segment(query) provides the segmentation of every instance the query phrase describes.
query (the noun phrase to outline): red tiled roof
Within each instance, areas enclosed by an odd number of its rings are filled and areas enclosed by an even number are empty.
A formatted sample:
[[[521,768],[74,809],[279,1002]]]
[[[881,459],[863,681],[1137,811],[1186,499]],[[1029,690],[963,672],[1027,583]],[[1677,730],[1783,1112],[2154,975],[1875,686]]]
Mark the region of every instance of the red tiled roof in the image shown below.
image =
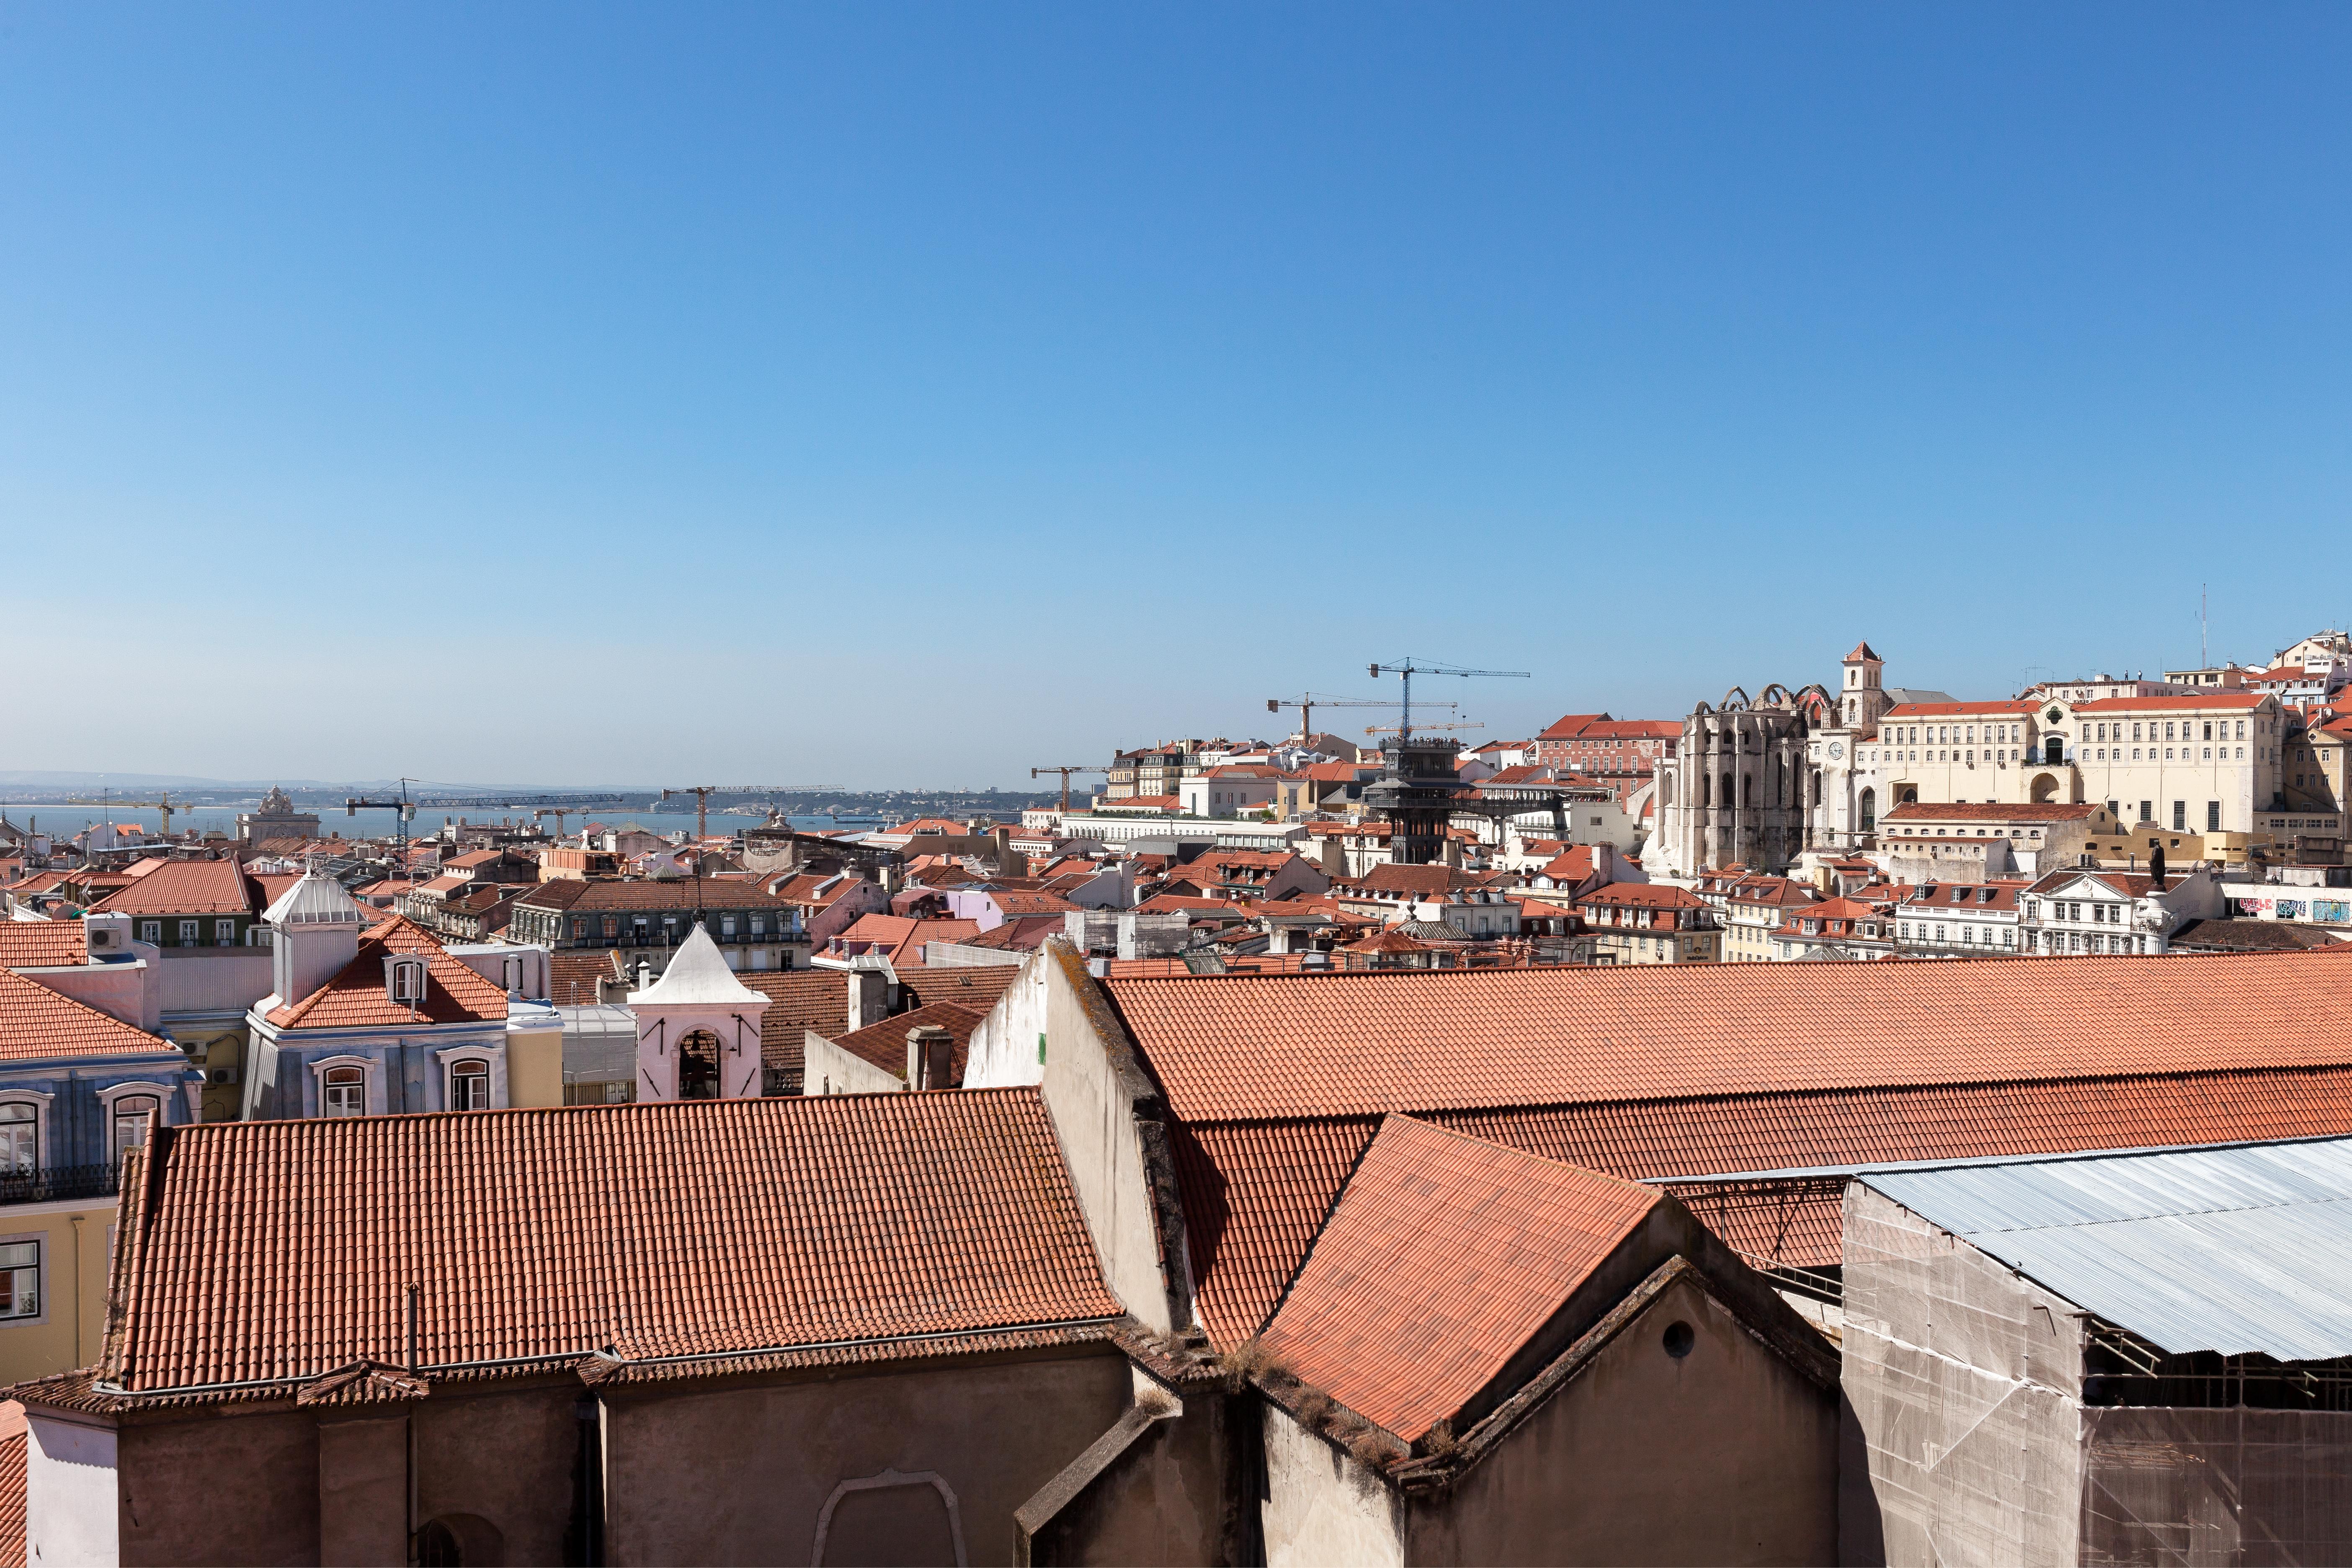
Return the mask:
[[[1840,662],[1848,663],[1867,661],[1875,662],[1883,662],[1865,640],[1860,643]]]
[[[1850,1090],[1841,1089],[1419,1113],[1432,1121],[1546,1157],[1632,1179],[1795,1168],[1870,1161],[1926,1160],[2352,1133],[2352,1067]],[[1219,1344],[1232,1345],[1255,1332],[1276,1305],[1379,1120],[1371,1115],[1280,1121],[1192,1123],[1180,1127],[1173,1147],[1202,1321]],[[1729,1244],[1748,1253],[1810,1268],[1841,1261],[1835,1194],[1811,1205],[1766,1204],[1733,1231],[1705,1215]],[[1962,969],[1983,974],[1991,959],[1964,965],[1891,963],[1769,966],[1802,970]],[[1267,984],[1235,976],[1192,983],[1218,988]]]
[[[1945,821],[2044,823],[2084,820],[2092,816],[2100,807],[2089,803],[1939,803],[1903,802],[1891,808],[1880,820],[1885,822]]]
[[[625,1359],[781,1348],[1116,1318],[1044,1105],[1033,1088],[215,1124],[164,1130],[154,1145],[161,1169],[125,1203],[104,1372],[132,1393],[249,1381],[311,1380],[362,1360],[405,1363],[405,1292],[420,1287],[419,1360],[427,1371],[503,1361],[577,1360],[609,1347]]]
[[[0,1568],[26,1568],[26,1459],[27,1428],[23,1406],[13,1400],[0,1405]]]
[[[389,1026],[416,1022],[433,1024],[502,1020],[508,1016],[506,994],[467,966],[447,956],[437,938],[404,918],[395,916],[371,929],[361,939],[355,957],[329,982],[298,1003],[279,1006],[268,1015],[268,1021],[282,1029]],[[394,952],[423,955],[427,965],[426,995],[415,1008],[391,999],[383,960]]]
[[[550,1002],[556,1006],[593,1005],[596,1002],[596,980],[616,976],[611,952],[556,951],[548,955]]]
[[[175,1051],[170,1043],[10,971],[0,971],[0,1061],[27,1061],[54,1058],[132,1055]]]
[[[162,861],[128,886],[90,906],[95,911],[142,915],[254,914],[242,868],[235,860]]]
[[[1066,900],[1051,893],[1018,890],[997,890],[991,894],[992,900],[1002,913],[1010,918],[1066,913],[1079,907]]]
[[[936,1026],[948,1030],[953,1040],[951,1083],[961,1085],[967,1063],[970,1037],[986,1016],[984,1010],[954,1003],[937,1003],[888,1017],[861,1029],[832,1038],[832,1043],[874,1066],[904,1078],[908,1062],[908,1035],[917,1028]]]
[[[868,913],[862,915],[840,934],[840,941],[870,943],[884,949],[894,965],[920,965],[924,961],[923,948],[929,942],[959,942],[979,933],[978,923],[971,920],[929,919]]]
[[[1265,1334],[1265,1345],[1304,1382],[1411,1443],[1458,1411],[1483,1389],[1661,1199],[1650,1189],[1403,1117],[1383,1120]]]
[[[1474,885],[1474,879],[1461,869],[1439,864],[1406,865],[1390,863],[1373,867],[1360,878],[1335,879],[1332,891],[1341,896],[1356,892],[1423,896],[1454,891]]]
[[[1666,884],[1612,882],[1583,894],[1575,900],[1580,907],[1591,905],[1658,909],[1711,909],[1705,900],[1688,889]]]
[[[1546,740],[1569,738],[1582,732],[1588,726],[1609,719],[1610,715],[1602,712],[1591,714],[1572,714],[1564,716],[1540,732],[1537,740]]]
[[[1971,714],[2029,715],[2037,711],[2042,704],[2032,700],[1969,702],[1965,701],[1915,703],[1898,703],[1886,711],[1883,720],[1964,717]],[[2085,702],[2082,707],[2094,706]]]
[[[85,929],[80,921],[0,921],[0,969],[81,965],[88,963]]]
[[[1194,985],[1181,980],[1114,982],[1107,989],[1181,1116],[1191,1119],[1351,1114],[1833,1089],[2315,1066],[2352,1063],[2352,969],[2324,968],[2352,945],[2308,952],[2175,957],[2023,958],[1969,964],[1676,965],[1379,973],[1258,979],[1246,985]],[[2147,997],[2182,984],[2233,1026],[2226,1031],[2149,1026]],[[1823,1018],[1872,1019],[1868,1035],[1822,1030]]]
[[[831,1039],[847,1030],[849,973],[841,970],[810,969],[789,971],[740,971],[733,976],[747,987],[771,999],[761,1016],[761,1066],[796,1077],[802,1071],[804,1048],[803,1033],[811,1029]]]

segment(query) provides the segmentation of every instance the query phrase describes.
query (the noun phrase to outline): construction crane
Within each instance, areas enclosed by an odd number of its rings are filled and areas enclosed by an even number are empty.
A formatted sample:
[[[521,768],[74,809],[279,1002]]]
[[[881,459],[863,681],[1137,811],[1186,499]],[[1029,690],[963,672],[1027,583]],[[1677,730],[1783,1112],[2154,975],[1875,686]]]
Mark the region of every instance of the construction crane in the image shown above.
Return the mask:
[[[1313,735],[1311,715],[1316,707],[1366,707],[1396,708],[1400,703],[1386,700],[1347,699],[1318,695],[1309,692],[1296,700],[1266,700],[1266,711],[1276,712],[1285,708],[1296,708],[1300,715],[1299,739],[1304,742]],[[1453,709],[1458,704],[1432,704]]]
[[[712,794],[755,795],[772,797],[798,794],[841,793],[843,785],[793,785],[700,786],[681,786],[676,789],[665,788],[660,792],[660,798],[666,801],[675,796],[691,794],[697,798],[697,825],[696,838],[699,839],[707,835],[708,799]],[[773,811],[772,798],[769,804]]]
[[[1376,663],[1369,667],[1371,679],[1380,679],[1385,670],[1401,678],[1404,686],[1398,733],[1402,741],[1409,741],[1412,733],[1412,684],[1414,675],[1438,675],[1465,678],[1531,679],[1531,672],[1477,669],[1429,662],[1417,662],[1410,657],[1402,661],[1385,666]]]
[[[1033,780],[1046,773],[1058,773],[1061,779],[1060,811],[1066,815],[1069,812],[1069,779],[1072,774],[1086,773],[1108,773],[1108,766],[1079,765],[1049,765],[1042,767],[1033,767],[1030,773]]]
[[[156,800],[147,800],[111,796],[110,790],[103,789],[100,797],[68,797],[66,804],[99,805],[108,809],[110,823],[111,808],[115,806],[135,809],[157,809],[161,817],[161,834],[167,839],[170,836],[172,816],[176,813],[184,813],[191,808],[184,805],[175,805],[171,800],[167,792],[159,792]]]
[[[410,799],[405,785],[415,780],[404,776],[397,781],[400,787],[398,800],[375,800],[363,797],[352,797],[345,800],[347,816],[355,816],[358,809],[388,809],[394,812],[394,841],[400,871],[406,877],[410,869],[406,852],[408,841],[406,824],[415,816],[418,803]]]

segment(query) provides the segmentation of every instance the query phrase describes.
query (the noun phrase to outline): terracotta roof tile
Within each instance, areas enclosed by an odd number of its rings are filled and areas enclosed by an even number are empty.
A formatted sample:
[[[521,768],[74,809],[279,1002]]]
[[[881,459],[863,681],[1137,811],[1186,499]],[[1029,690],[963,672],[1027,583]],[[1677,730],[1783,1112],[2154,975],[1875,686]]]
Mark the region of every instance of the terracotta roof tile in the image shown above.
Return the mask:
[[[128,886],[90,906],[98,912],[152,915],[248,914],[256,912],[241,867],[234,860],[163,861]]]
[[[1340,1195],[1264,1338],[1266,1347],[1306,1383],[1411,1443],[1486,1388],[1589,1275],[1662,1200],[1654,1190],[1406,1118],[1387,1117]]]
[[[761,1016],[762,1068],[778,1070],[796,1081],[803,1070],[803,1032],[813,1029],[831,1039],[847,1026],[849,973],[827,968],[788,971],[740,971],[734,977],[747,987],[771,999]]]
[[[2091,803],[1939,803],[1903,802],[1885,813],[1881,821],[1896,822],[1921,820],[1931,822],[1958,821],[2052,822],[2086,820],[2100,808]]]
[[[355,957],[330,981],[301,1001],[272,1010],[267,1019],[282,1029],[389,1026],[415,1022],[433,1024],[502,1020],[508,1016],[506,994],[467,966],[448,956],[436,937],[400,916],[373,926],[361,939]],[[396,952],[423,955],[428,966],[425,997],[415,1007],[391,1000],[383,960]]]
[[[26,1447],[28,1441],[23,1406],[13,1400],[0,1405],[0,1568],[26,1568]]]
[[[863,1029],[831,1038],[833,1044],[874,1066],[904,1078],[908,1062],[908,1035],[920,1027],[945,1027],[952,1037],[951,1083],[961,1085],[964,1076],[971,1037],[986,1015],[982,1009],[943,1002],[887,1017]]]
[[[160,1168],[125,1205],[104,1372],[133,1393],[247,1381],[309,1381],[363,1360],[403,1364],[407,1287],[421,1289],[420,1361],[427,1373],[491,1362],[764,1352],[904,1335],[1041,1327],[1116,1318],[1045,1108],[1035,1089],[1018,1089],[215,1124],[163,1130],[153,1147]]]
[[[987,1012],[1021,974],[1023,965],[1007,963],[926,967],[901,976],[901,995],[912,1007],[949,1002]]]
[[[0,968],[77,966],[89,963],[84,926],[79,921],[0,921]]]
[[[1108,983],[1108,993],[1181,1117],[1202,1120],[1346,1114],[1830,1089],[2334,1065],[2352,1060],[2352,969],[2321,968],[2352,953],[2347,944],[2303,953],[1990,960],[1969,964],[1696,965],[1393,972],[1256,979],[1244,985],[1130,979]],[[2148,995],[2185,984],[2233,1026],[2221,1033],[2147,1010]],[[1830,1018],[1870,1021],[1867,1029],[1823,1031]]]
[[[170,1043],[10,971],[0,971],[0,1061],[23,1061],[71,1057],[133,1055],[177,1051]]]
[[[2352,1068],[2336,1068],[1790,1093],[1424,1113],[1426,1120],[1526,1152],[1633,1180],[1806,1167],[1876,1160],[1921,1160],[2352,1133]],[[1230,1345],[1255,1334],[1275,1307],[1380,1119],[1364,1115],[1294,1121],[1180,1124],[1173,1146],[1202,1319],[1218,1343]],[[1840,1262],[1835,1194],[1825,1203],[1778,1203],[1746,1214],[1746,1228],[1720,1232],[1738,1249],[1809,1268]],[[1204,985],[1245,985],[1237,978],[1192,982]]]

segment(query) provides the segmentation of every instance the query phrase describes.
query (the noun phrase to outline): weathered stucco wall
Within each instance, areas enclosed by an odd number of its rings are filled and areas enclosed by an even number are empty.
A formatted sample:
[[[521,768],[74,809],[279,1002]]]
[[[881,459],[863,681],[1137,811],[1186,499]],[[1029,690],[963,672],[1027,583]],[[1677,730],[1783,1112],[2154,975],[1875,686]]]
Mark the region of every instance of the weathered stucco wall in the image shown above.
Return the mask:
[[[1416,1563],[1830,1563],[1836,1555],[1838,1400],[1755,1337],[1730,1310],[1685,1279],[1667,1287],[1580,1367],[1577,1374],[1465,1472],[1452,1490],[1411,1503],[1406,1553]],[[1687,1354],[1670,1354],[1665,1335],[1676,1324],[1692,1330]]]
[[[1050,1047],[1048,974],[1053,963],[1042,949],[1026,958],[1019,975],[1002,994],[969,1040],[965,1086],[969,1088],[1027,1086],[1040,1082]]]
[[[95,1363],[104,1342],[110,1228],[116,1223],[116,1199],[102,1197],[0,1208],[0,1240],[37,1242],[41,1247],[42,1285],[47,1296],[37,1319],[17,1319],[0,1327],[0,1382],[14,1383],[71,1370]]]
[[[1108,1285],[1129,1312],[1152,1328],[1163,1331],[1174,1326],[1177,1311],[1171,1294],[1190,1300],[1180,1279],[1174,1291],[1162,1268],[1159,1207],[1145,1153],[1139,1112],[1157,1115],[1157,1094],[1127,1046],[1122,1030],[1074,952],[1056,937],[1041,949],[1040,961],[1045,970],[1047,1058],[1040,1084],[1082,1212],[1087,1219]]]
[[[131,1423],[119,1432],[121,1561],[126,1564],[205,1564],[230,1561],[256,1564],[301,1564],[320,1562],[317,1420],[312,1411],[277,1409],[265,1414],[213,1415],[165,1424]]]
[[[907,1088],[904,1079],[835,1046],[831,1040],[812,1030],[803,1030],[803,1096],[814,1097],[843,1094],[902,1092]]]
[[[1051,1484],[1024,1505],[1021,1522],[1029,1538],[1028,1562],[1034,1564],[1212,1564],[1255,1560],[1254,1530],[1244,1541],[1244,1505],[1253,1516],[1257,1507],[1256,1488],[1240,1480],[1257,1472],[1234,1448],[1237,1442],[1255,1443],[1255,1395],[1237,1395],[1212,1386],[1181,1398],[1138,1371],[1136,1404]],[[1234,1430],[1244,1412],[1246,1433]]]
[[[1014,1510],[1109,1427],[1130,1401],[1129,1363],[1113,1346],[1097,1345],[1072,1355],[865,1373],[853,1367],[793,1382],[666,1393],[656,1387],[618,1388],[606,1394],[607,1562],[614,1564],[697,1563],[761,1563],[953,1562],[952,1532],[960,1530],[966,1560],[976,1565],[1012,1561]]]
[[[1402,1505],[1386,1483],[1324,1438],[1301,1427],[1286,1411],[1268,1403],[1264,1409],[1265,1497],[1261,1514],[1266,1568],[1383,1568],[1406,1563]]]
[[[1848,1563],[1995,1563],[2026,1568],[2077,1562],[2083,1476],[2080,1436],[2081,1329],[2071,1304],[2032,1285],[1987,1256],[1858,1182],[1848,1186],[1844,1210],[1843,1384],[1846,1405],[1841,1500],[1840,1560]]]

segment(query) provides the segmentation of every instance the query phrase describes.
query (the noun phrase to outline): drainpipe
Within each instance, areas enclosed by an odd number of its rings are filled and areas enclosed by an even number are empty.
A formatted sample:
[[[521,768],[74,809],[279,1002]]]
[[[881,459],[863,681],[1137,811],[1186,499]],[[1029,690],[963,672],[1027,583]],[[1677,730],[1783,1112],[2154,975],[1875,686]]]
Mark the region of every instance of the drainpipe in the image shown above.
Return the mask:
[[[85,1287],[82,1266],[82,1242],[85,1215],[74,1213],[70,1217],[73,1241],[74,1307],[74,1364],[78,1368],[87,1364],[83,1352],[83,1326],[84,1315],[82,1297]]]
[[[410,1399],[404,1422],[406,1477],[404,1511],[406,1561],[413,1564],[418,1561],[418,1472],[414,1399]],[[406,1369],[412,1377],[417,1374],[419,1357],[418,1348],[421,1287],[412,1283],[406,1289]]]

